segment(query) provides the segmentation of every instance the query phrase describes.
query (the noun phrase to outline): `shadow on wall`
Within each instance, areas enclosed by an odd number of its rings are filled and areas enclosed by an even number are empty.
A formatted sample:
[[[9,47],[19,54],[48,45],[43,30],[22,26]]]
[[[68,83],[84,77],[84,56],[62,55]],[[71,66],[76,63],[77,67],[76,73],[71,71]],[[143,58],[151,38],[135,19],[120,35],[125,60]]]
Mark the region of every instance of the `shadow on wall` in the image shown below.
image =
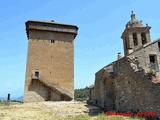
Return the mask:
[[[28,90],[31,91],[35,91],[33,92],[37,93],[37,96],[41,96],[44,100],[48,100],[48,98],[49,88],[47,86],[40,82],[38,81],[40,80],[36,79],[34,81],[33,79],[30,85]]]

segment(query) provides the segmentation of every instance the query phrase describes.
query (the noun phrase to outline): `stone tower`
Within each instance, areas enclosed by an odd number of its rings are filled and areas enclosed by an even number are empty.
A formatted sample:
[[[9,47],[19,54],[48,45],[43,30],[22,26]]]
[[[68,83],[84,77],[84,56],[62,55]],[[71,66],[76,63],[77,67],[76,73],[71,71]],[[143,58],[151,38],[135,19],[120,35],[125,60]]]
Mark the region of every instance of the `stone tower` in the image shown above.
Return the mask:
[[[122,34],[121,38],[123,39],[124,53],[126,55],[128,55],[134,51],[135,51],[142,46],[150,42],[150,31],[149,31],[151,27],[148,26],[148,24],[146,24],[145,28],[142,23],[142,21],[140,21],[135,18],[135,13],[134,15],[133,10],[131,14],[131,19],[126,25],[126,27],[123,33]]]
[[[53,19],[51,22],[41,21],[30,20],[25,23],[26,25],[26,31],[28,39],[28,50],[27,59],[26,74],[25,83],[24,98],[24,102],[29,102],[51,100],[53,101],[70,100],[74,99],[74,40],[77,34],[78,28],[77,26],[69,24],[58,23],[53,21]]]

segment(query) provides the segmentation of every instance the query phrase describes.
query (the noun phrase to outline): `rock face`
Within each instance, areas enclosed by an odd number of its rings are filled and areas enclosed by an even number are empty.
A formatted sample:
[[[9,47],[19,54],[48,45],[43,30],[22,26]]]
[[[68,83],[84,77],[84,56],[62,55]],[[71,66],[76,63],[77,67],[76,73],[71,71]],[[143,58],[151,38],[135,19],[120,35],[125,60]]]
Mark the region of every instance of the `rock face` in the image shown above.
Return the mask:
[[[160,97],[160,39],[158,39],[152,42],[146,42],[145,44],[137,45],[136,44],[132,46],[132,50],[130,51],[131,48],[126,48],[128,47],[124,46],[125,50],[125,55],[123,58],[116,60],[118,61],[113,62],[100,70],[96,74],[95,82],[94,87],[91,88],[90,95],[90,100],[94,101],[94,103],[108,110],[127,111],[131,111],[135,112],[139,110],[143,112],[156,112],[158,117],[160,117],[160,101],[159,103]],[[137,29],[141,29],[141,27],[131,26],[129,27],[134,27]],[[124,39],[131,42],[131,39]],[[142,41],[143,39],[138,39],[138,44],[140,40]],[[145,35],[148,36],[148,33]],[[133,32],[136,33],[136,31]],[[130,34],[127,35],[130,36]],[[132,41],[133,43],[133,38]]]
[[[42,101],[47,100],[57,101],[64,100],[70,100],[74,99],[74,40],[77,34],[78,28],[77,26],[68,24],[59,23],[52,21],[51,22],[41,21],[30,20],[26,22],[26,30],[28,38],[28,48],[27,61],[26,72],[25,87],[24,102]]]

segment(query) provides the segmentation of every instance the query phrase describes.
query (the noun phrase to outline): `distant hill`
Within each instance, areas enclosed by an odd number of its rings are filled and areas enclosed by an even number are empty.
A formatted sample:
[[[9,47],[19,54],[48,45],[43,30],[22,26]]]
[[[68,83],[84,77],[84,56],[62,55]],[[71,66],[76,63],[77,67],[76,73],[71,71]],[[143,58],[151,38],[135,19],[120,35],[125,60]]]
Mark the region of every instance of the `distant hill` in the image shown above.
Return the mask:
[[[24,96],[20,96],[18,97],[14,97],[10,99],[13,100],[14,100],[23,102],[24,98],[23,100]]]
[[[7,98],[3,97],[0,97],[0,101],[6,101]]]
[[[24,96],[19,96],[21,97],[17,97],[17,101],[22,101],[23,103],[24,99]]]
[[[17,97],[11,97],[11,100],[18,101],[24,102],[23,101],[23,97],[25,96],[21,96]],[[0,97],[0,101],[6,101],[8,99],[5,97]]]

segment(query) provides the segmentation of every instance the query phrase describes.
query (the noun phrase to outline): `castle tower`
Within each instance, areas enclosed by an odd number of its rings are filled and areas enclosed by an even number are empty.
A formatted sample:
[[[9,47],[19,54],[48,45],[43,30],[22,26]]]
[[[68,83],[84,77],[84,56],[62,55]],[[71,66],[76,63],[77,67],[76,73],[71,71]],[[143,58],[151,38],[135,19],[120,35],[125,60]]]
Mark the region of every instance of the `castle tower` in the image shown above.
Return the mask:
[[[48,100],[57,101],[66,100],[70,100],[74,99],[74,40],[77,34],[78,28],[77,26],[69,24],[57,23],[53,21],[49,22],[43,21],[38,21],[30,20],[25,23],[26,25],[26,31],[28,39],[28,48],[27,61],[26,72],[25,85],[24,98],[24,102],[43,101]]]
[[[148,26],[148,24],[146,24],[145,28],[142,23],[142,21],[140,21],[135,18],[135,13],[134,15],[133,10],[131,14],[131,19],[126,25],[126,27],[123,33],[122,34],[121,38],[123,39],[124,53],[126,55],[130,54],[131,53],[139,48],[144,45],[150,42],[150,31],[149,31],[151,27]]]

